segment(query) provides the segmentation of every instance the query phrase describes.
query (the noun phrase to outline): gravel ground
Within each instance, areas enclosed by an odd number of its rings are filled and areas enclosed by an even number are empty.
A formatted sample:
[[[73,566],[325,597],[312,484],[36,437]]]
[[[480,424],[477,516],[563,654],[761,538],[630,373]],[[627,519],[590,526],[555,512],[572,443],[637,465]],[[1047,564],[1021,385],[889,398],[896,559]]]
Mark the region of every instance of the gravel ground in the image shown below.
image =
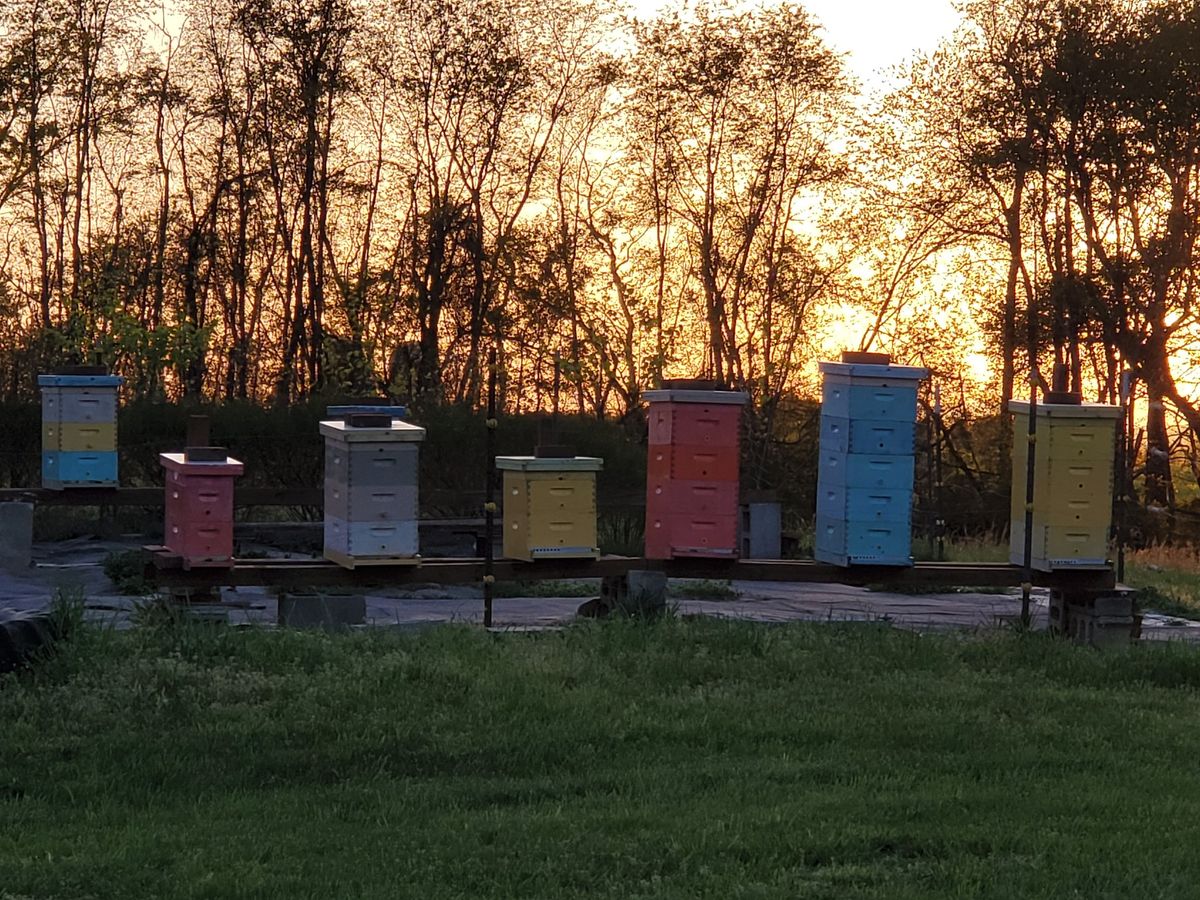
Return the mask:
[[[836,585],[735,581],[732,585],[736,598],[714,599],[685,596],[686,583],[673,585],[671,602],[680,614],[721,616],[768,622],[809,621],[887,621],[896,626],[921,630],[988,628],[1016,618],[1020,611],[1020,592],[901,594]],[[84,599],[90,619],[125,627],[142,599],[119,594],[102,571],[102,562],[111,551],[138,548],[140,540],[114,541],[83,538],[34,546],[34,567],[14,572],[0,570],[0,609],[36,611],[48,607],[57,593]],[[481,622],[482,614],[481,590],[472,586],[429,586],[369,592],[366,597],[367,620],[371,625],[416,627],[445,622]],[[582,597],[496,598],[493,626],[518,629],[560,626],[574,619]],[[222,590],[220,611],[232,623],[276,623],[276,597],[269,588],[242,588]],[[1143,638],[1200,641],[1200,623],[1146,612],[1143,624]],[[1034,592],[1034,627],[1046,628],[1048,596],[1043,590]]]

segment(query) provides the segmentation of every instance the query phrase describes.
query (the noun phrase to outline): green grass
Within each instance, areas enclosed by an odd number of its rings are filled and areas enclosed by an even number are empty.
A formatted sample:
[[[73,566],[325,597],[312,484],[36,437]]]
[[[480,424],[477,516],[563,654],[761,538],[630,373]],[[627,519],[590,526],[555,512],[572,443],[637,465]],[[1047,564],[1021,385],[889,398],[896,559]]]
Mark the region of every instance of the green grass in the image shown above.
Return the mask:
[[[1162,546],[1155,546],[1127,553],[1125,583],[1139,590],[1139,602],[1143,608],[1188,619],[1200,619],[1200,559],[1193,548]]]
[[[596,597],[600,594],[599,578],[582,579],[515,581],[497,581],[493,588],[493,596],[500,598],[512,597],[527,598],[547,597],[552,598],[573,598]]]
[[[117,633],[84,630],[38,672],[0,681],[0,898],[376,898],[929,898],[1193,897],[1200,877],[1200,771],[1195,764],[1200,655],[1184,646],[1149,646],[1108,656],[1034,635],[922,636],[876,626],[766,625],[667,618],[652,624],[613,620],[542,634],[495,634],[452,626],[405,634],[381,629],[340,636],[181,624]]]

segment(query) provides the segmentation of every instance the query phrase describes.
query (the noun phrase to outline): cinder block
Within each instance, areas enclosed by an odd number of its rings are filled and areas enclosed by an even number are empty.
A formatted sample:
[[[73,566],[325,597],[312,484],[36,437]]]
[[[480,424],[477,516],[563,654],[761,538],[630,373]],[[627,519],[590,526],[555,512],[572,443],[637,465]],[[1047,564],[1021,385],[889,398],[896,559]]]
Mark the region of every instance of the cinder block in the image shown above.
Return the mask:
[[[601,582],[601,596],[600,605],[607,610],[622,612],[631,615],[652,615],[661,613],[666,609],[667,589],[667,579],[665,573],[645,570],[631,570],[623,576],[604,577]]]
[[[32,562],[33,504],[16,502],[0,503],[0,568],[16,571],[29,568]]]

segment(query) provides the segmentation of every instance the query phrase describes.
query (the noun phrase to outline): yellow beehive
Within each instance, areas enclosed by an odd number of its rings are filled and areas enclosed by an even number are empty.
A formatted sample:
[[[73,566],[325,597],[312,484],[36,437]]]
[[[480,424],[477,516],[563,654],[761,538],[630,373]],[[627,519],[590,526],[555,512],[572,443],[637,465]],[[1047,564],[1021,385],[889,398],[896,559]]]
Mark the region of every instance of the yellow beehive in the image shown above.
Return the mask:
[[[1102,568],[1108,565],[1109,535],[1112,512],[1116,434],[1121,408],[1102,404],[1038,404],[1037,411],[1033,521],[1032,565],[1040,571],[1074,568]],[[1012,470],[1010,561],[1018,566],[1024,564],[1024,550],[1027,478],[1029,402],[1010,401],[1009,408],[1015,414]]]
[[[602,459],[589,457],[548,458],[515,456],[496,458],[496,465],[503,473],[503,555],[508,558],[530,560],[554,557],[598,558],[596,495],[596,472],[602,468]]]

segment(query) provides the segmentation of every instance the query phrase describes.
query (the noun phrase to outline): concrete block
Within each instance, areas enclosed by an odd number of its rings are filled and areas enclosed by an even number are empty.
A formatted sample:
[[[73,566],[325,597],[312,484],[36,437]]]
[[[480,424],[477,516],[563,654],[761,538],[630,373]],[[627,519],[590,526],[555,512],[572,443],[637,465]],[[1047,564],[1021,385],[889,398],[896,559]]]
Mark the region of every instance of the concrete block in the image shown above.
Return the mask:
[[[32,563],[33,504],[18,502],[0,503],[0,568],[14,571],[29,568]]]
[[[774,501],[750,502],[742,506],[742,557],[750,559],[780,559],[782,554],[782,528],[781,503]]]
[[[364,595],[358,594],[308,593],[281,593],[279,597],[277,622],[280,627],[305,628],[319,628],[334,630],[364,624],[366,615],[366,600]]]
[[[667,581],[665,573],[655,571],[631,570],[624,576],[606,577],[601,580],[601,606],[610,611],[619,611],[631,615],[654,615],[662,612],[666,609]]]

